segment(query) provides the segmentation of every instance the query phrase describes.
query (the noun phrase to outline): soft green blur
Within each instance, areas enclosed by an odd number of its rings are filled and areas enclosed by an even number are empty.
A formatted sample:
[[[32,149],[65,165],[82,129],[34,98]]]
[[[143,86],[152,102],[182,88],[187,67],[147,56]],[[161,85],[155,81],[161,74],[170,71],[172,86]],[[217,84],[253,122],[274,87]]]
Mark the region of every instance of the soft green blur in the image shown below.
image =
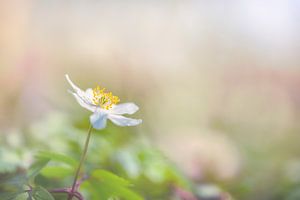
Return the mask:
[[[33,155],[39,150],[49,150],[79,158],[88,125],[89,112],[80,106],[67,91],[70,87],[63,76],[67,73],[83,89],[99,85],[119,96],[122,102],[134,102],[141,108],[135,117],[143,119],[143,124],[137,127],[119,128],[111,125],[104,131],[94,131],[86,168],[94,169],[98,167],[108,169],[132,181],[136,191],[150,199],[170,199],[170,185],[174,180],[187,187],[192,182],[202,196],[212,196],[223,192],[237,200],[295,200],[300,199],[300,127],[299,123],[300,111],[300,49],[299,2],[295,0],[287,1],[176,1],[71,1],[36,0],[20,1],[0,1],[0,82],[1,86],[0,107],[0,181],[8,174],[28,168],[34,159]],[[39,180],[46,184],[45,177],[54,175],[50,168]],[[63,184],[70,183],[68,177]]]

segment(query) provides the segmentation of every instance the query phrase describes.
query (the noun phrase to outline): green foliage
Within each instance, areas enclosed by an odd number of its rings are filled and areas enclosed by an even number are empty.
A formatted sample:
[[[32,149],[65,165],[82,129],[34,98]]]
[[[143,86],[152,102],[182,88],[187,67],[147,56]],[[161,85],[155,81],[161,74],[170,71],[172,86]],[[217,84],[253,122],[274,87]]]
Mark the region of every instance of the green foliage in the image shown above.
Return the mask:
[[[78,164],[78,162],[74,159],[68,156],[58,153],[47,151],[40,151],[37,155],[36,157],[39,159],[51,159],[51,161],[55,161],[59,162],[64,163],[73,167],[76,167]]]
[[[26,194],[22,194],[25,192],[21,191],[17,191],[19,192],[1,192],[0,197],[2,200],[13,200],[21,197],[19,197],[20,195],[29,196]]]
[[[128,188],[130,185],[130,183],[124,179],[119,177],[112,173],[104,170],[96,170],[91,173],[91,174],[90,178],[82,185],[82,188],[87,190],[91,195],[91,199],[95,200],[100,199],[105,199],[118,198],[128,200],[140,200],[144,199]]]
[[[12,174],[0,175],[1,179],[0,186],[0,199],[7,200],[15,199],[18,196],[24,192],[24,186],[27,182],[27,177],[24,175],[26,174],[18,173],[16,174]]]
[[[32,191],[32,197],[36,200],[55,200],[51,194],[44,188],[40,186],[35,187]]]
[[[40,158],[42,159],[37,159],[30,167],[28,170],[28,176],[27,174],[28,179],[33,181],[34,179],[40,172],[48,163],[51,160],[47,158]]]
[[[81,185],[80,190],[84,195],[86,199],[99,200],[126,199],[131,200],[152,199],[160,200],[170,199],[172,195],[171,185],[178,185],[188,190],[192,190],[192,184],[158,151],[146,143],[148,142],[142,142],[132,128],[123,129],[110,125],[103,131],[93,131],[88,152],[87,159],[83,166],[82,172],[88,177]],[[22,138],[24,144],[14,151],[22,158],[27,156],[21,154],[26,152],[19,149],[31,149],[31,160],[35,161],[28,167],[24,167],[24,162],[29,162],[21,159],[13,165],[12,169],[13,173],[9,174],[5,171],[1,172],[5,175],[0,177],[0,199],[8,200],[17,198],[39,200],[47,199],[66,200],[66,194],[49,194],[48,189],[54,189],[60,187],[70,187],[77,167],[86,133],[87,123],[82,123],[82,120],[74,126],[65,115],[53,115],[30,128],[26,137]],[[6,144],[2,142],[1,148],[14,150]],[[31,189],[28,185],[32,185],[32,192],[25,192]],[[37,154],[33,155],[34,150]]]
[[[65,178],[74,174],[74,170],[70,168],[63,166],[45,166],[41,171],[41,175],[42,175],[48,178]]]

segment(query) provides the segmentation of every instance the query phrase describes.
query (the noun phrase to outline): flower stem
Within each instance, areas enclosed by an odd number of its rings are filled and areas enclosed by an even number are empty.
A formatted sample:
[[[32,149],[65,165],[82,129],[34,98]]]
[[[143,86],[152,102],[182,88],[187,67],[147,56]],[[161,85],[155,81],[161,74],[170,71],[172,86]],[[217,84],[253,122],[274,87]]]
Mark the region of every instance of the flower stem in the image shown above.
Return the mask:
[[[73,183],[70,194],[69,193],[68,200],[72,200],[74,192],[76,192],[74,191],[78,189],[76,188],[77,182],[77,180],[83,163],[86,157],[86,155],[88,148],[89,142],[91,135],[92,130],[92,126],[91,124],[88,130],[88,133],[85,143],[82,155],[81,154],[81,158],[75,175]]]

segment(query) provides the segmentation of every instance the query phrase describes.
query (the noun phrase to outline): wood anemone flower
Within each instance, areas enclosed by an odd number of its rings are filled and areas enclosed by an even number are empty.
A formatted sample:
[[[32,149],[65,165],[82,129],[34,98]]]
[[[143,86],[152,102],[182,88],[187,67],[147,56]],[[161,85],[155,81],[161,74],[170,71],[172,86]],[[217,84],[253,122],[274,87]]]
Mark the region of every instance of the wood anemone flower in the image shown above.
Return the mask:
[[[97,87],[93,89],[89,88],[84,91],[82,90],[71,81],[68,75],[65,75],[67,80],[71,86],[73,90],[68,90],[75,98],[80,105],[93,113],[90,117],[90,121],[93,127],[98,130],[106,128],[107,119],[111,120],[115,124],[119,126],[134,126],[139,125],[143,121],[140,119],[136,119],[128,118],[121,115],[125,114],[134,114],[139,109],[137,105],[133,103],[127,103],[117,104],[120,100],[119,97],[115,96],[110,92],[106,92],[104,88]]]

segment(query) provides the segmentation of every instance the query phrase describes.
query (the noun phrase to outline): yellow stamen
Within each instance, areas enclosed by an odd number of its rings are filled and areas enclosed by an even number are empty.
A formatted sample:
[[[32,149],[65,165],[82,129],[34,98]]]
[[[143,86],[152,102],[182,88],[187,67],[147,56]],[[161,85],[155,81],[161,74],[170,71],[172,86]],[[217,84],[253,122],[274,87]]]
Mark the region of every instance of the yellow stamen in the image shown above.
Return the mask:
[[[108,110],[112,108],[113,105],[117,104],[120,100],[118,96],[114,96],[111,92],[105,92],[106,89],[99,86],[97,86],[97,87],[93,89],[93,99],[92,99],[94,104],[99,106],[104,109]]]

